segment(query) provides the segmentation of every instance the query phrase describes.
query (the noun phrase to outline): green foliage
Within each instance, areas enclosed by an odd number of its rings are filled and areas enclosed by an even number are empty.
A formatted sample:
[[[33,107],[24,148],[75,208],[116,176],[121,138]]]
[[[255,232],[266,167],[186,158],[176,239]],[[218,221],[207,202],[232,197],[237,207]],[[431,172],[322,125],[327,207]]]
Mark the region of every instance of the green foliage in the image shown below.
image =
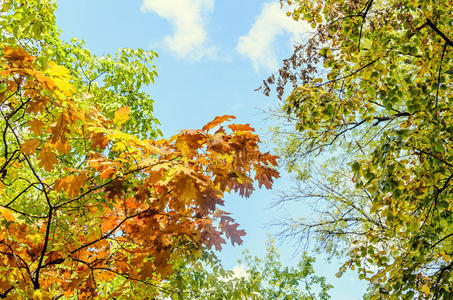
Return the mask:
[[[85,46],[83,41],[73,39],[70,43],[60,39],[60,32],[56,26],[54,12],[56,8],[56,0],[9,0],[3,2],[2,7],[3,12],[0,16],[0,45],[19,45],[29,53],[37,57],[36,63],[38,68],[45,68],[50,61],[54,62],[67,68],[73,77],[71,82],[78,90],[87,90],[86,97],[90,97],[90,101],[97,103],[98,108],[109,117],[113,117],[114,112],[123,106],[129,106],[131,110],[131,121],[126,124],[124,128],[126,132],[142,136],[146,138],[155,138],[161,135],[158,120],[153,117],[153,100],[143,89],[154,81],[157,76],[156,68],[153,63],[153,59],[158,56],[156,52],[139,49],[135,50],[127,48],[119,49],[116,54],[99,57],[90,52]]]
[[[294,126],[289,130],[283,126],[275,129],[280,139],[286,137],[280,151],[288,163],[288,168],[299,173],[300,185],[295,194],[296,198],[305,200],[322,199],[321,213],[316,220],[294,220],[290,232],[306,236],[315,232],[320,246],[333,252],[345,253],[347,259],[339,275],[348,267],[357,270],[360,278],[368,280],[372,286],[371,299],[392,298],[404,299],[423,298],[450,299],[453,293],[453,187],[453,95],[451,91],[453,68],[452,1],[406,1],[298,0],[293,2],[289,16],[296,20],[310,23],[315,31],[306,43],[297,46],[292,57],[286,61],[278,76],[272,76],[265,82],[264,93],[269,94],[269,84],[276,83],[278,95],[282,98],[287,83],[293,83],[293,90],[282,106],[288,125]],[[305,168],[307,162],[316,162],[310,168],[307,176]]]
[[[286,267],[282,265],[279,254],[272,241],[268,241],[265,258],[261,258],[251,255],[248,251],[244,252],[243,261],[239,261],[244,268],[244,274],[236,273],[232,270],[224,270],[219,261],[213,253],[205,252],[200,260],[194,263],[180,262],[175,271],[163,287],[166,290],[174,290],[173,294],[166,295],[171,299],[289,299],[309,300],[314,299],[329,299],[328,290],[333,287],[326,282],[326,278],[315,275],[313,267],[314,259],[304,254],[295,267]]]

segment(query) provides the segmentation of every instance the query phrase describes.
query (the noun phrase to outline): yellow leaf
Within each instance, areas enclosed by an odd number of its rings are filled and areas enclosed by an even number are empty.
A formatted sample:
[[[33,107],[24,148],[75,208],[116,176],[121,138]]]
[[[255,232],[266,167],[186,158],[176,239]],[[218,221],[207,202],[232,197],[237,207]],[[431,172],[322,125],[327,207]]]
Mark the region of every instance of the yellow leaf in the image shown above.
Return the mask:
[[[33,300],[48,300],[52,299],[52,298],[48,292],[41,290],[35,290],[33,294]]]
[[[52,76],[67,78],[67,79],[72,78],[68,69],[62,66],[58,65],[54,62],[50,62],[46,71],[46,73]]]
[[[7,187],[6,186],[1,180],[0,183],[0,195],[3,194],[3,190]]]
[[[69,70],[62,66],[58,65],[54,62],[50,62],[46,71],[47,74],[52,77],[53,84],[59,89],[55,93],[60,99],[64,99],[72,95],[76,91],[75,88],[69,81],[71,77]]]
[[[2,215],[4,219],[6,219],[8,221],[15,221],[15,217],[14,216],[11,212],[11,211],[2,207],[0,207],[0,215]]]
[[[28,140],[24,142],[21,146],[21,152],[27,155],[30,155],[34,153],[40,144],[40,142],[39,140],[31,139],[33,140]]]
[[[429,295],[430,291],[429,287],[427,285],[423,285],[421,288],[421,291],[427,296]]]
[[[128,106],[121,108],[115,112],[114,117],[114,124],[120,126],[126,122],[130,117],[129,116],[130,110]]]

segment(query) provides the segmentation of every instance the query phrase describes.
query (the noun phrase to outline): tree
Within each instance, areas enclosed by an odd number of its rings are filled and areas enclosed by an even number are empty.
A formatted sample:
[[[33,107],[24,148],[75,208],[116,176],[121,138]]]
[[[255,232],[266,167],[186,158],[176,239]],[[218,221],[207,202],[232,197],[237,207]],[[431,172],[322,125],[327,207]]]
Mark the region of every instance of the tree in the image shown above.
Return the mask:
[[[326,278],[314,275],[313,263],[314,259],[304,254],[295,267],[283,267],[277,250],[272,240],[267,243],[266,254],[264,259],[251,255],[248,251],[244,252],[244,260],[239,262],[243,268],[243,273],[238,273],[234,270],[225,270],[213,254],[205,252],[201,260],[191,264],[182,261],[176,267],[174,272],[165,283],[167,288],[176,287],[176,292],[171,295],[170,299],[301,299],[329,299],[328,291],[332,286],[326,283]]]
[[[453,262],[451,258],[453,246],[453,180],[452,52],[453,42],[451,1],[403,1],[353,0],[313,1],[282,1],[293,5],[288,13],[293,19],[310,23],[314,31],[313,35],[296,47],[292,57],[284,61],[283,68],[264,82],[264,93],[269,95],[272,84],[276,84],[278,96],[282,99],[288,83],[292,83],[292,91],[281,108],[289,127],[276,128],[278,136],[284,140],[282,154],[286,159],[288,168],[296,172],[300,183],[294,195],[298,200],[323,200],[317,206],[320,211],[319,219],[292,221],[286,234],[307,236],[315,232],[321,247],[347,255],[347,260],[338,275],[348,267],[358,271],[360,278],[366,278],[372,286],[371,298],[421,298],[450,299],[453,293]]]
[[[276,157],[259,151],[259,138],[249,125],[223,124],[235,118],[231,116],[217,117],[199,130],[184,130],[169,139],[159,139],[148,96],[140,89],[156,76],[152,62],[153,52],[125,49],[118,52],[117,59],[95,57],[78,42],[68,44],[59,40],[53,14],[55,7],[54,1],[12,1],[2,1],[0,52],[0,175],[0,297],[14,299],[28,298],[43,299],[66,297],[91,298],[97,295],[108,297],[110,292],[119,295],[135,287],[146,288],[147,297],[158,295],[161,281],[171,273],[173,264],[180,260],[200,257],[203,247],[221,249],[226,237],[234,244],[240,244],[245,233],[225,211],[220,210],[224,194],[235,191],[246,198],[253,192],[255,181],[270,188],[278,173],[271,167],[276,166]],[[119,283],[115,291],[103,289],[108,283]]]

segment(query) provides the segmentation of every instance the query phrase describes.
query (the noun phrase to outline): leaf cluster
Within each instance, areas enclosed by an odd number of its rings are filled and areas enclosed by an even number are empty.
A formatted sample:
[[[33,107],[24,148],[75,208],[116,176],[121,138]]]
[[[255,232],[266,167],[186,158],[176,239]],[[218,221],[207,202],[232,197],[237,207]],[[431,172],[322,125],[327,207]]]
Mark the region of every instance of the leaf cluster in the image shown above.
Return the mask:
[[[310,23],[315,30],[305,43],[296,46],[293,56],[286,60],[282,69],[264,82],[264,93],[269,94],[271,84],[276,84],[278,96],[283,97],[287,83],[292,83],[292,91],[281,106],[292,129],[286,131],[288,139],[282,153],[296,168],[311,160],[319,163],[321,168],[311,167],[311,176],[301,177],[301,185],[296,192],[296,199],[325,199],[319,219],[308,222],[297,220],[292,224],[304,235],[315,232],[324,247],[328,247],[329,242],[344,241],[347,260],[339,275],[348,267],[358,270],[360,278],[368,279],[373,287],[372,298],[425,298],[448,299],[452,296],[453,264],[451,258],[453,246],[453,211],[452,190],[453,168],[452,51],[451,1],[354,1],[344,0],[326,1],[322,0],[310,1],[286,1],[293,6],[287,15],[298,21]]]

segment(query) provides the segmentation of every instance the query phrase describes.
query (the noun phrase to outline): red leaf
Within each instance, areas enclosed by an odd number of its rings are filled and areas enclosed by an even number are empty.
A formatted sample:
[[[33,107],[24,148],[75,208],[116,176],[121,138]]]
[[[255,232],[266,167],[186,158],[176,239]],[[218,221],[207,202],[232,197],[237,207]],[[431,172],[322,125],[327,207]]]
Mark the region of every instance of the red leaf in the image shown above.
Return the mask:
[[[241,245],[243,241],[242,241],[241,237],[246,235],[246,234],[244,230],[239,230],[236,228],[240,225],[238,224],[224,224],[223,226],[227,239],[228,237],[231,241],[233,246],[236,244]]]

